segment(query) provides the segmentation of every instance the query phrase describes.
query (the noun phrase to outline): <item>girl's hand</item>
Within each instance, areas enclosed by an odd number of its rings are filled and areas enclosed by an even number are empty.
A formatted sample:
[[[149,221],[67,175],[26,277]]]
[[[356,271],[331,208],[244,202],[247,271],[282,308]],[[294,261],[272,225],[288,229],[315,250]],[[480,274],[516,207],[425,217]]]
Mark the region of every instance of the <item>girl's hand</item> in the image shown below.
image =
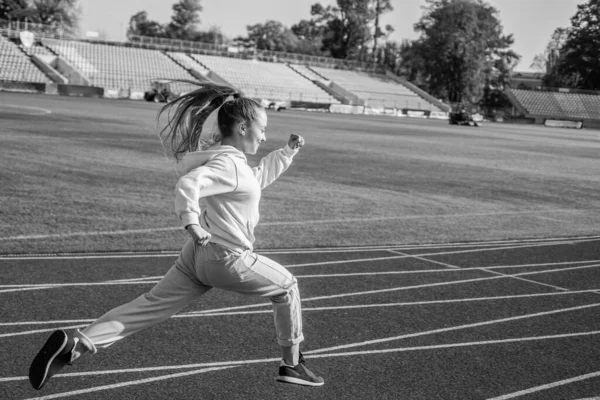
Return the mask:
[[[298,149],[304,146],[304,141],[303,137],[295,134],[291,134],[288,142],[288,146],[292,149]]]
[[[187,225],[186,230],[197,244],[204,246],[206,246],[211,238],[211,234],[203,229],[200,225]]]

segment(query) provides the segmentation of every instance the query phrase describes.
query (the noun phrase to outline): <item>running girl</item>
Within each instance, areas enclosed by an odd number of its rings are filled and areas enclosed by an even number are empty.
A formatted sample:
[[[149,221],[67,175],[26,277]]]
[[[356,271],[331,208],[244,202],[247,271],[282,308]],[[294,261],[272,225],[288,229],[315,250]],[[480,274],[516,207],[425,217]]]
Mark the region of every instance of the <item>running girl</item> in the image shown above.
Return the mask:
[[[305,143],[301,136],[292,134],[286,146],[269,154],[254,169],[249,166],[244,154],[254,154],[266,139],[267,115],[263,107],[254,100],[240,96],[236,90],[226,86],[204,85],[198,89],[180,97],[165,106],[161,111],[174,111],[161,135],[183,172],[175,188],[175,211],[190,236],[175,263],[158,284],[147,293],[128,303],[111,310],[81,331],[67,332],[60,330],[53,332],[32,362],[28,377],[34,389],[41,389],[52,376],[85,353],[95,353],[98,348],[105,348],[126,337],[167,319],[214,287],[247,295],[268,297],[273,305],[275,328],[282,355],[277,381],[320,387],[325,382],[306,367],[298,345],[303,341],[300,297],[296,278],[279,264],[253,252],[254,229],[259,219],[259,203],[261,191],[281,175],[290,165],[294,156]],[[200,139],[203,126],[209,115],[217,109],[218,134],[208,140]]]

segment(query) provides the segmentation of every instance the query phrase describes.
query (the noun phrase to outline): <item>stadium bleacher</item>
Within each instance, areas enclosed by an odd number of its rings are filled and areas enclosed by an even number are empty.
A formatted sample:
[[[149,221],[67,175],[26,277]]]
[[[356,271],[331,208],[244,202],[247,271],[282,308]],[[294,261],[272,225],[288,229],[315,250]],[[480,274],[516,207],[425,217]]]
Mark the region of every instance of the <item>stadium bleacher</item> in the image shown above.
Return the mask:
[[[109,90],[144,92],[150,88],[153,81],[159,79],[189,80],[194,81],[205,78],[226,82],[239,89],[248,96],[273,101],[295,101],[326,104],[340,104],[343,94],[340,90],[345,89],[346,96],[353,96],[364,101],[366,106],[373,108],[398,108],[439,111],[437,107],[414,91],[387,76],[357,71],[308,66],[300,63],[283,63],[191,53],[169,49],[161,50],[82,41],[44,38],[29,49],[22,51],[12,41],[2,38],[3,42],[17,54],[21,64],[11,62],[10,75],[25,81],[48,82],[47,78],[31,61],[27,55],[57,56],[72,66],[82,77],[83,83]],[[172,90],[179,93],[193,90],[196,86],[185,83],[173,83]],[[339,89],[330,91],[327,87],[333,82]],[[8,56],[3,56],[2,62],[7,63]]]
[[[0,80],[9,81],[15,81],[39,83],[45,83],[49,82],[49,78],[37,68],[26,54],[14,43],[8,39],[0,35]]]
[[[511,89],[510,92],[514,97],[527,112],[530,115],[552,118],[591,119],[598,119],[600,112],[600,95],[562,92],[548,91],[541,91],[518,89]]]
[[[331,69],[319,67],[311,67],[315,72],[329,80],[333,81],[345,89],[353,93],[365,101],[366,105],[376,108],[399,108],[426,109],[436,111],[440,111],[438,108],[420,97],[415,93],[403,85],[384,76],[370,73],[349,70]]]
[[[279,101],[291,100],[338,104],[339,101],[285,64],[205,55],[191,54],[194,59],[217,74],[235,87],[241,90],[247,96]]]
[[[149,89],[153,80],[160,79],[179,79],[194,80],[193,76],[163,53],[161,51],[73,41],[52,39],[44,39],[43,43],[71,64],[89,80],[93,86],[108,88],[124,88],[142,92]],[[185,84],[177,84],[173,91],[190,91],[193,85]]]

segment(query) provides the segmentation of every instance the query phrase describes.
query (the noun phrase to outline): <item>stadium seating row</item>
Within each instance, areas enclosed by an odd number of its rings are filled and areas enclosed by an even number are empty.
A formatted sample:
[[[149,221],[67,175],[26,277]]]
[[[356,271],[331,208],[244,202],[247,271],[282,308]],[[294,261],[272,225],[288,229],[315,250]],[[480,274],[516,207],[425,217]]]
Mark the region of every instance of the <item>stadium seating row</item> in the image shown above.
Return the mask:
[[[310,67],[320,75],[336,83],[365,101],[365,105],[375,108],[403,108],[440,111],[439,108],[426,101],[405,86],[382,75],[357,71],[328,69],[319,67]]]
[[[195,78],[178,65],[165,54],[157,50],[149,50],[63,40],[49,39],[44,39],[43,43],[72,65],[91,81],[91,85],[108,88],[125,88],[142,92],[148,90],[153,80],[160,79],[182,79],[191,80]],[[191,88],[191,85],[183,85],[187,87]]]
[[[0,35],[0,80],[29,82],[40,83],[46,83],[50,81],[33,63],[29,57],[14,43]]]
[[[543,91],[535,91],[516,89],[511,89],[511,92],[517,100],[527,111],[529,115],[582,119],[598,119],[600,112],[600,95]]]
[[[335,98],[284,64],[204,55],[191,54],[194,59],[209,69],[214,71],[225,80],[238,88],[248,96],[278,100],[310,101],[324,103],[340,103]]]

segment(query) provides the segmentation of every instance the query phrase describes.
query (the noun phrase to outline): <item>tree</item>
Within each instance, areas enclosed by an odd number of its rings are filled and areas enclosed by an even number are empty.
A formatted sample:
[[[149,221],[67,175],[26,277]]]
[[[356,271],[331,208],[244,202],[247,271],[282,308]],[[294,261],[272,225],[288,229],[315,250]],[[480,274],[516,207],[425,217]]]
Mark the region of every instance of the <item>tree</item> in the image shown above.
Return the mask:
[[[377,45],[378,39],[383,37],[387,37],[394,31],[393,27],[389,24],[384,27],[385,31],[381,29],[380,24],[379,26],[380,15],[392,11],[393,7],[390,0],[371,0],[372,3],[374,3],[374,23],[373,44],[373,48],[372,52],[375,56],[377,53]],[[377,60],[377,57],[374,58]]]
[[[197,27],[200,22],[199,12],[203,10],[200,0],[180,0],[172,6],[173,14],[170,22],[165,29],[167,37],[185,40],[192,40],[197,33],[198,32]]]
[[[571,19],[571,25],[568,29],[565,44],[560,48],[555,69],[544,78],[545,83],[555,86],[564,86],[592,90],[600,90],[600,0],[590,0],[585,4],[578,5],[576,14]]]
[[[32,0],[31,7],[37,11],[31,18],[35,22],[55,28],[60,28],[65,30],[68,32],[73,32],[78,26],[80,11],[77,5],[77,0]]]
[[[212,25],[207,31],[200,31],[195,34],[192,40],[209,43],[221,44],[225,43],[230,42],[230,39],[224,34],[219,26]]]
[[[370,40],[371,36],[369,29],[369,24],[374,18],[372,10],[369,6],[369,2],[365,0],[337,0],[337,6],[330,6],[324,7],[318,3],[314,4],[311,8],[311,14],[316,25],[323,27],[322,49],[329,52],[332,57],[337,58],[351,58],[356,57],[364,45]]]
[[[534,58],[530,68],[534,69],[538,71],[542,71],[548,74],[555,70],[556,66],[558,65],[558,61],[560,57],[560,52],[566,42],[568,35],[568,29],[559,27],[555,29],[547,46],[543,54],[537,54]]]
[[[36,11],[31,9],[28,4],[26,0],[2,0],[0,3],[0,19],[9,20],[21,20],[25,17],[30,15]]]
[[[247,25],[248,38],[254,41],[258,49],[277,51],[284,51],[293,52],[296,50],[296,46],[299,40],[295,34],[290,29],[286,27],[280,22],[272,20],[269,20],[262,24]]]
[[[296,52],[304,54],[317,55],[324,55],[323,44],[324,26],[318,25],[314,19],[309,20],[302,20],[291,27],[291,31],[295,34],[298,39],[296,46]]]
[[[401,42],[399,50],[399,55],[400,57],[399,64],[396,69],[396,73],[418,86],[426,88],[425,76],[423,72],[425,69],[425,60],[422,55],[424,51],[420,49],[421,43],[420,41],[411,41],[406,39]]]
[[[415,25],[415,30],[422,34],[413,47],[418,53],[418,57],[424,60],[422,74],[426,89],[435,96],[454,102],[466,101],[477,102],[484,97],[484,88],[501,89],[506,83],[511,70],[519,56],[509,49],[513,42],[512,35],[505,36],[495,8],[481,0],[427,0],[424,14]]]
[[[129,27],[127,33],[127,37],[136,36],[165,37],[165,30],[163,26],[159,23],[153,20],[149,20],[148,15],[146,11],[141,11],[131,16],[129,23]]]

